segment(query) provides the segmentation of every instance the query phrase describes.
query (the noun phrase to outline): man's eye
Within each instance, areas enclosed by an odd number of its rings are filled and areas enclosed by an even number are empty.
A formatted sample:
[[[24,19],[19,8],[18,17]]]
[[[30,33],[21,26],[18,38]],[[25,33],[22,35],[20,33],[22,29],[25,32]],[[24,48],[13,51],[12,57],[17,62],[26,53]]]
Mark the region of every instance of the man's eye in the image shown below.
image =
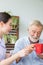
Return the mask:
[[[32,32],[35,33],[35,32],[36,31]]]
[[[32,31],[34,33],[37,31]]]
[[[37,33],[40,34],[41,34],[41,32]]]

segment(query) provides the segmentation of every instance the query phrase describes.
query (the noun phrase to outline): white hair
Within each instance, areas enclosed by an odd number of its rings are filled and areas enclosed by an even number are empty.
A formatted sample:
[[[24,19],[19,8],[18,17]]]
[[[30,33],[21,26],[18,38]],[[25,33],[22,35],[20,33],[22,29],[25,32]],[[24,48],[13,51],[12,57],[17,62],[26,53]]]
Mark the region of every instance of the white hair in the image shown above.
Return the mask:
[[[42,31],[43,29],[43,24],[38,20],[34,20],[30,23],[29,27],[32,27],[30,26],[34,25],[38,27],[42,27]]]

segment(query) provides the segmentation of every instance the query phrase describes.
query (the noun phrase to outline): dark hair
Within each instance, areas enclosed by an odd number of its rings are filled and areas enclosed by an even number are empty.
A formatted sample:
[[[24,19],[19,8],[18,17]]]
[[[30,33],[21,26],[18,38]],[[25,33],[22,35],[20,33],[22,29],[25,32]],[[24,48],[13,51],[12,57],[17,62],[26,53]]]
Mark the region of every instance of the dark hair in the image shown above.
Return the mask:
[[[11,17],[12,16],[5,12],[0,12],[0,22],[3,21],[3,23],[7,23],[8,21]]]

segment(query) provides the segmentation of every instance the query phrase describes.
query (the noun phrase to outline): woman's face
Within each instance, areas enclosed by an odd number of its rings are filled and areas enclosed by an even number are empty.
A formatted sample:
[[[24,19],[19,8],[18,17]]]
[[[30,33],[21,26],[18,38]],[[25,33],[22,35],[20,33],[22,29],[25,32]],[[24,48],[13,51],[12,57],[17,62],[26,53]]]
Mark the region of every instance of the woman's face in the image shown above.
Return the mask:
[[[7,24],[3,23],[2,30],[3,34],[6,34],[10,32],[8,31],[10,31],[12,27],[11,26],[12,19],[9,19],[7,23],[5,23]]]

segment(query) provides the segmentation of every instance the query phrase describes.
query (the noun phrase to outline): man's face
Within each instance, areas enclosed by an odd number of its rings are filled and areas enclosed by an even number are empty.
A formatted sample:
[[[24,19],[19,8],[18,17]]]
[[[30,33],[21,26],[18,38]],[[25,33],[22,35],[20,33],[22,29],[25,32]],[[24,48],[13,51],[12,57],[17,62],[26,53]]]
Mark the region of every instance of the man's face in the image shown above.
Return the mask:
[[[42,27],[40,25],[39,27],[35,25],[32,25],[29,29],[28,31],[30,40],[33,42],[37,42],[38,41],[42,31]]]
[[[33,42],[37,42],[38,41],[42,31],[42,27],[40,25],[39,27],[35,25],[32,25],[29,29],[28,31],[30,40]],[[43,54],[38,54],[38,58],[39,57],[43,59]]]
[[[3,23],[2,30],[3,34],[7,34],[11,29],[11,24],[12,20],[10,18],[6,24]]]

